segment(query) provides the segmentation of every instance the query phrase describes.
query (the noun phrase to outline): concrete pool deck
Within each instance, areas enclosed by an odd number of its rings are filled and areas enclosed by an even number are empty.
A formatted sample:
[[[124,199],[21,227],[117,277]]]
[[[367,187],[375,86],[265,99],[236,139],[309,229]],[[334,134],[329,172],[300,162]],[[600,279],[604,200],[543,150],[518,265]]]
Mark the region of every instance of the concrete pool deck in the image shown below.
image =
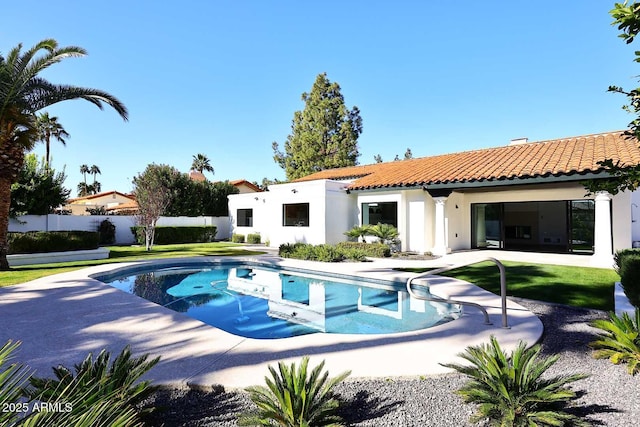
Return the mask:
[[[89,276],[126,266],[141,265],[160,265],[170,260],[163,259],[136,263],[108,264],[42,278],[28,283],[0,288],[0,343],[10,339],[23,341],[14,359],[36,370],[36,376],[52,376],[51,368],[59,364],[70,367],[79,362],[90,352],[96,354],[105,347],[115,355],[128,343],[136,355],[148,353],[161,356],[161,361],[146,376],[155,383],[182,386],[193,384],[205,386],[216,384],[234,388],[263,383],[269,364],[298,361],[304,355],[310,355],[312,366],[324,359],[332,377],[345,370],[352,370],[352,377],[383,377],[428,375],[450,372],[439,364],[462,360],[455,356],[469,346],[487,342],[494,334],[505,349],[511,350],[521,339],[531,344],[538,341],[543,331],[542,323],[535,315],[513,301],[508,301],[508,329],[501,327],[501,302],[499,297],[468,283],[448,278],[436,278],[431,282],[432,294],[476,302],[487,308],[493,325],[485,325],[480,310],[465,307],[463,316],[453,321],[424,330],[388,335],[315,334],[275,340],[259,340],[235,336],[133,295],[122,292]],[[281,259],[272,255],[242,257],[243,260],[259,260],[281,266],[384,279],[405,280],[413,274],[392,270],[399,267],[445,266],[476,257],[496,256],[504,259],[504,252],[485,252],[456,254],[438,259],[415,261],[392,259],[377,260],[373,262],[329,264]],[[181,258],[184,263],[221,259],[215,257]],[[587,258],[573,255],[570,262],[588,262]],[[240,258],[222,257],[225,260]]]

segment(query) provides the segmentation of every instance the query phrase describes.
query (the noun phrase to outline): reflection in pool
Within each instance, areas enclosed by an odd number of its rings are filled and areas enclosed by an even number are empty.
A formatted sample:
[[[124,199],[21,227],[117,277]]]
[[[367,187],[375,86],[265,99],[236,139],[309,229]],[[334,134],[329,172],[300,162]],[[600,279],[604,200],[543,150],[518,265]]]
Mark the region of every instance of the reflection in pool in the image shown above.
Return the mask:
[[[248,264],[219,266],[168,268],[134,273],[125,273],[118,277],[103,277],[99,279],[119,289],[136,295],[236,335],[251,338],[282,338],[312,333],[385,334],[424,329],[456,318],[459,314],[459,306],[411,298],[403,289],[404,283],[358,281],[283,270]]]

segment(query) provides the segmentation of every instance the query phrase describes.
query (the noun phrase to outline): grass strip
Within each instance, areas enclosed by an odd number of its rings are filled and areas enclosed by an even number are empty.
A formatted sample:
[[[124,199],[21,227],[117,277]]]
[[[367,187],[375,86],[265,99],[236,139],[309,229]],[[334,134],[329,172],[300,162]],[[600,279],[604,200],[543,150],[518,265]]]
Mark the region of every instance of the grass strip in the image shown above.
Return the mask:
[[[527,263],[504,261],[506,273],[507,293],[510,296],[580,307],[610,311],[614,309],[614,283],[620,279],[616,272],[610,269]],[[452,277],[470,282],[495,294],[500,295],[500,278],[499,271],[495,264],[487,262],[464,267],[442,274],[444,276]],[[397,270],[419,273],[428,271],[435,268],[413,269],[406,269],[398,268]]]
[[[240,256],[260,254],[264,252],[240,249],[237,244],[221,242],[213,243],[182,244],[170,245],[155,245],[150,252],[141,246],[112,246],[107,248],[111,251],[108,259],[99,260],[64,262],[60,263],[17,266],[8,271],[0,272],[0,287],[8,286],[26,282],[54,274],[62,273],[92,266],[112,263],[164,258],[204,256]]]

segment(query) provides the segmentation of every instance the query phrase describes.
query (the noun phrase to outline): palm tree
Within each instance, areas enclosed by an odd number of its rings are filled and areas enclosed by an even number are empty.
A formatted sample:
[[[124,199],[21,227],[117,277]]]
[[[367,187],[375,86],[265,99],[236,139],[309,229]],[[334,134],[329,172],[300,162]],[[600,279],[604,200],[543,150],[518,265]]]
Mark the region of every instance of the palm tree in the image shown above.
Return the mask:
[[[83,182],[79,183],[77,187],[77,192],[79,197],[83,197],[88,195],[89,193],[89,187],[87,184],[86,180],[86,176],[90,171],[88,165],[84,164],[83,163],[80,167],[80,173],[83,174]]]
[[[117,98],[101,90],[67,85],[54,84],[38,75],[49,67],[69,57],[81,57],[86,55],[86,50],[76,46],[59,47],[55,39],[47,39],[39,42],[31,48],[22,53],[22,43],[11,49],[6,57],[0,55],[0,270],[9,270],[7,258],[8,248],[8,232],[11,186],[16,180],[23,163],[25,152],[33,148],[38,139],[36,113],[59,102],[75,99],[83,99],[103,110],[104,104],[111,106],[126,121],[128,117],[127,109]]]
[[[46,150],[45,159],[45,167],[49,169],[50,161],[50,142],[51,138],[56,138],[64,147],[66,144],[65,138],[70,136],[59,122],[57,117],[50,117],[48,112],[44,112],[37,116],[37,123],[38,141],[41,141],[45,143]]]
[[[99,193],[101,189],[101,187],[100,183],[96,181],[97,174],[101,174],[101,172],[98,166],[96,165],[92,165],[89,170],[89,174],[93,175],[93,184],[91,185],[92,193],[95,194]]]
[[[203,171],[208,171],[214,174],[214,168],[211,166],[209,158],[205,155],[200,153],[193,156],[193,160],[192,164],[191,169],[203,173]]]

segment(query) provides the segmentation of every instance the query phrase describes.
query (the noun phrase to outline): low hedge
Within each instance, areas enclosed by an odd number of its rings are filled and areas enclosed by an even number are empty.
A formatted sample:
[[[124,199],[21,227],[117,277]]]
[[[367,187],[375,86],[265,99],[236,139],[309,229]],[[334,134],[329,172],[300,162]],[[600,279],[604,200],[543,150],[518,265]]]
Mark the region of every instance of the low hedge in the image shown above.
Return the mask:
[[[232,233],[231,241],[234,243],[245,243],[245,235],[243,234],[238,234],[234,233],[233,235]]]
[[[154,237],[154,244],[169,244],[192,243],[205,243],[214,241],[217,230],[217,226],[188,226],[184,227],[170,226],[161,226],[155,228]],[[135,226],[130,228],[135,237],[138,244],[145,244],[145,240],[143,227],[139,226]]]
[[[616,265],[616,270],[620,276],[622,287],[631,304],[636,307],[640,307],[640,250],[626,249],[616,253],[614,258]]]
[[[252,244],[260,244],[261,242],[261,235],[258,233],[249,233],[251,234],[247,234],[246,239],[247,239],[247,243]]]
[[[339,249],[343,250],[347,250],[351,251],[356,250],[364,252],[365,256],[378,258],[389,257],[391,256],[391,250],[389,246],[385,244],[381,243],[351,242],[341,242],[336,245]]]
[[[88,250],[97,249],[99,245],[100,236],[98,232],[84,231],[53,231],[49,232],[37,231],[32,231],[23,233],[13,232],[8,233],[9,254],[22,254],[39,253],[58,252],[78,250]]]
[[[289,258],[327,262],[339,262],[344,260],[361,261],[365,261],[367,257],[379,257],[390,256],[390,250],[389,246],[379,243],[342,242],[336,245],[330,245],[326,244],[316,245],[302,243],[286,244],[282,244],[279,249],[279,255],[285,258]]]

